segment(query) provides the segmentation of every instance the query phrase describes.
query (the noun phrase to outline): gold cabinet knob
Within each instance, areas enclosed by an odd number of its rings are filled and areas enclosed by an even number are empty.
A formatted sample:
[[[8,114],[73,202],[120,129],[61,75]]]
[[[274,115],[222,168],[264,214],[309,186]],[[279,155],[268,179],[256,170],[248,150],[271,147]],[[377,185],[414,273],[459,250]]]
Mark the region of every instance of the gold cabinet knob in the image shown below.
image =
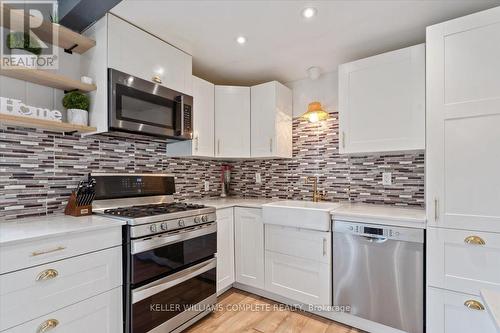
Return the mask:
[[[474,310],[485,310],[485,309],[484,305],[479,302],[475,300],[468,300],[464,302],[464,305],[468,308]]]
[[[50,280],[56,278],[59,274],[57,270],[53,269],[48,269],[39,273],[37,277],[36,276],[36,281],[41,281]]]
[[[486,243],[481,237],[472,235],[465,238],[464,241],[466,244],[477,245],[485,245]]]
[[[154,77],[153,75],[152,81],[154,81],[156,83],[161,84],[162,82],[161,77],[159,75],[155,75]]]
[[[59,322],[58,320],[54,319],[49,319],[47,320],[41,324],[40,325],[37,330],[37,333],[44,333],[49,331],[58,326]]]

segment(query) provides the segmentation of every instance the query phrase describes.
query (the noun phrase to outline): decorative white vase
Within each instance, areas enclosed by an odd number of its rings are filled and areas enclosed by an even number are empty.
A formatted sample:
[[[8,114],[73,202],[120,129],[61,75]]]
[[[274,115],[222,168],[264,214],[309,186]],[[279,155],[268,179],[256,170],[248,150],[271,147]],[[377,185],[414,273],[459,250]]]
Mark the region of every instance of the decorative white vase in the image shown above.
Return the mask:
[[[88,124],[88,111],[80,109],[67,109],[67,114],[68,122],[72,124],[79,125],[87,126]]]

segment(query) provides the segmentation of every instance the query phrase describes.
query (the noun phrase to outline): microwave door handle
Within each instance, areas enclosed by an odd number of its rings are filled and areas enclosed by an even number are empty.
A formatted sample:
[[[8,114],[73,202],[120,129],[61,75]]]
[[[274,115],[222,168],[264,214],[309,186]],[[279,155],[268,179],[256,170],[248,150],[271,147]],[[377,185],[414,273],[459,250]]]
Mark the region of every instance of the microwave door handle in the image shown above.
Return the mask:
[[[175,97],[176,102],[177,100],[176,109],[176,131],[178,131],[179,135],[182,136],[184,135],[184,99],[182,95]]]
[[[181,283],[195,277],[216,267],[216,259],[214,258],[196,265],[181,271],[172,275],[156,281],[132,291],[132,304],[136,303],[147,298]]]

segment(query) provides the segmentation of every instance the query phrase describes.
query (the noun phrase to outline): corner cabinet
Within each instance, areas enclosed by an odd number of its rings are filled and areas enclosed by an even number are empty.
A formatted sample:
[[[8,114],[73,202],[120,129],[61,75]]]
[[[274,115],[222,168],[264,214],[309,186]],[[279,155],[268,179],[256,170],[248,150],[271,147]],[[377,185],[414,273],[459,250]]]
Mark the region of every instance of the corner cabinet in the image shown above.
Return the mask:
[[[287,87],[277,81],[273,81],[251,87],[251,157],[267,157],[292,158],[292,91]]]
[[[359,153],[420,150],[425,149],[425,43],[410,47],[339,65],[339,117],[340,153]]]
[[[228,158],[245,158],[250,157],[250,88],[238,86],[215,86],[215,157]]]
[[[193,106],[194,111],[193,124],[193,139],[179,142],[171,143],[167,145],[167,156],[176,157],[214,157],[214,117],[214,84],[194,76],[193,75],[192,79],[194,105]]]
[[[235,207],[234,212],[235,236],[235,280],[240,283],[246,285],[261,289],[265,288],[264,279],[264,226],[262,218],[262,209]]]

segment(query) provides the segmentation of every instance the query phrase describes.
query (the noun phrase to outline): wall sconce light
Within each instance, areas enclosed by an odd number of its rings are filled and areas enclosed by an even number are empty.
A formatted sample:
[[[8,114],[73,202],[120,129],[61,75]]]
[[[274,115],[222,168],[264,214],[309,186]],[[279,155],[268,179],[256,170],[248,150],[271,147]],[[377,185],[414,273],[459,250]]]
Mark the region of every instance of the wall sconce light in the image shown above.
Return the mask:
[[[308,109],[302,116],[303,118],[307,120],[311,123],[315,123],[319,121],[325,120],[329,118],[329,114],[322,107],[320,102],[315,101],[308,104]]]

